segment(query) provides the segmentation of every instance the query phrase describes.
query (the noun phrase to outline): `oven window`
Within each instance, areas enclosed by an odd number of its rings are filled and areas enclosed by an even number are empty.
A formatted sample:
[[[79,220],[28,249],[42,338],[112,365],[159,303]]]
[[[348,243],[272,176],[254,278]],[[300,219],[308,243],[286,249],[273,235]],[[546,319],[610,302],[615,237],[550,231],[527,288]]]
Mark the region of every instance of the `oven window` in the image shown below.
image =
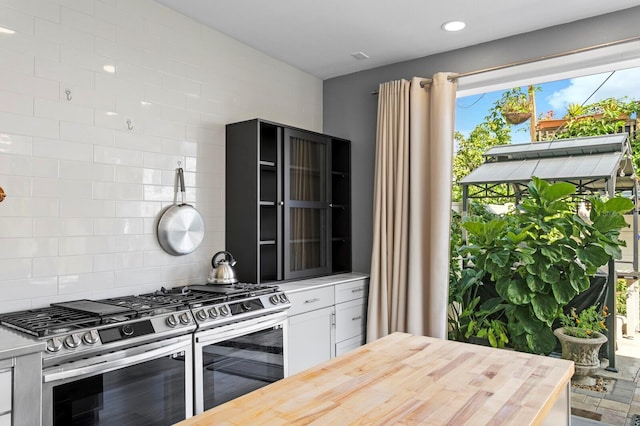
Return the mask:
[[[260,388],[284,377],[283,340],[283,329],[278,327],[256,332],[203,347],[203,380],[204,410],[208,409]]]
[[[185,419],[185,362],[183,353],[156,359],[110,372],[59,385],[53,388],[53,413],[55,426],[70,425],[169,425]]]

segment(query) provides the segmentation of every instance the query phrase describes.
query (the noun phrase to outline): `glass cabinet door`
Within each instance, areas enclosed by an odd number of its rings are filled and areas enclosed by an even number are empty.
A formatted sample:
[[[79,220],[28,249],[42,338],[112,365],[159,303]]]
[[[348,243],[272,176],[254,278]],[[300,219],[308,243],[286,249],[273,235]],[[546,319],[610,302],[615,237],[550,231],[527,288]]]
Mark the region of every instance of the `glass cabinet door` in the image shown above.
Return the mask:
[[[328,243],[328,201],[329,197],[328,138],[319,135],[288,129],[285,132],[285,204],[284,267],[285,279],[323,274],[329,271],[328,259],[330,247]]]

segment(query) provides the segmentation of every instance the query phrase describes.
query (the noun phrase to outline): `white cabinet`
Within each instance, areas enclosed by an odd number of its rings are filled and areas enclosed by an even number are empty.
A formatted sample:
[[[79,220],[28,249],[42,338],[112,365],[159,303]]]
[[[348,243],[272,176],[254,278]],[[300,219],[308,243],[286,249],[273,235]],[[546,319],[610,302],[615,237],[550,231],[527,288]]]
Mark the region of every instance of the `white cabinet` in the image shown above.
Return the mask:
[[[7,368],[3,369],[0,369],[0,426],[7,425],[11,425],[11,416],[13,397],[12,393],[13,385],[13,368]]]
[[[293,306],[289,309],[288,348],[289,375],[292,375],[354,349],[365,343],[368,279],[362,279],[318,287],[311,286],[302,291],[298,290],[287,294]],[[300,281],[294,285],[302,285]]]
[[[332,321],[333,315],[333,307],[326,307],[290,317],[288,334],[289,338],[289,375],[294,374],[333,358],[334,354],[332,349],[333,333]]]

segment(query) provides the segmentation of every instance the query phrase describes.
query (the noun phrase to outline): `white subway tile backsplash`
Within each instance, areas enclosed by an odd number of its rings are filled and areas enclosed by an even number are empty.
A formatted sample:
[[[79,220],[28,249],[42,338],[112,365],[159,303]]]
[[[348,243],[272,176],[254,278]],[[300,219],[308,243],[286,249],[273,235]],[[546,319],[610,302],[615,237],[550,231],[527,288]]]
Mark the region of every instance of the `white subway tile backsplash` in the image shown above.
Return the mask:
[[[27,309],[33,306],[25,306],[20,302],[27,300],[53,296],[57,295],[57,286],[58,280],[56,276],[49,276],[47,277],[39,277],[20,279],[2,281],[0,285],[0,291],[3,295],[3,301],[10,301],[10,303],[3,304],[1,308],[3,312],[7,312],[24,309]],[[35,304],[38,307],[43,305]]]
[[[0,111],[30,116],[33,115],[33,97],[31,96],[5,91],[0,91]]]
[[[96,218],[115,217],[115,200],[80,200],[72,198],[73,199],[60,200],[59,209],[59,217],[84,218]]]
[[[124,11],[117,8],[117,1],[113,0],[112,4],[106,1],[102,0],[100,1],[96,1],[94,7],[94,14],[96,18],[108,23],[112,24],[117,27],[121,27],[131,31],[139,30],[140,22],[135,16],[132,16]],[[78,0],[81,1],[85,0]]]
[[[21,135],[26,135],[40,137],[59,137],[59,125],[58,121],[44,118],[39,118],[17,114],[0,112],[0,128],[3,133],[11,133]]]
[[[30,136],[19,135],[4,133],[0,133],[0,153],[6,154],[21,155],[31,155],[32,151],[32,141],[34,139]],[[0,170],[4,170],[1,167]]]
[[[115,251],[115,236],[83,236],[81,237],[64,237],[59,239],[59,252],[60,256],[75,255],[109,253]]]
[[[161,203],[152,201],[116,201],[115,212],[115,217],[131,217],[135,218],[152,217],[156,216],[161,209],[162,208]]]
[[[60,16],[60,6],[47,0],[0,0],[0,4],[20,11],[30,15],[47,19],[54,22],[59,22]]]
[[[93,258],[89,255],[79,255],[75,256],[38,257],[33,259],[33,277],[47,277],[53,275],[63,275],[89,273],[93,271]]]
[[[91,235],[93,228],[93,219],[89,218],[76,218],[45,217],[41,218],[33,218],[33,231],[35,235],[46,237],[59,237],[82,236]]]
[[[33,34],[34,21],[32,16],[30,15],[5,6],[0,4],[0,26],[22,33]]]
[[[139,200],[142,198],[143,190],[143,185],[122,184],[109,182],[93,182],[93,199],[100,199],[123,200]]]
[[[91,199],[92,195],[92,183],[88,180],[51,179],[47,178],[34,177],[32,181],[32,195],[35,197],[54,197],[59,199],[62,201],[70,198],[77,199]]]
[[[0,55],[3,59],[0,63],[0,70],[12,71],[17,73],[29,75],[33,75],[34,71],[34,55],[20,51],[14,51],[0,46]]]
[[[34,116],[39,117],[48,118],[84,124],[93,124],[94,113],[93,109],[72,104],[71,101],[64,100],[59,102],[39,98],[35,98],[34,103]]]
[[[69,46],[88,51],[93,51],[94,47],[94,41],[95,37],[82,31],[78,31],[66,25],[60,24],[36,17],[35,20],[35,36],[40,40],[46,40],[51,41],[63,46]]]
[[[59,276],[58,291],[60,295],[71,295],[77,293],[83,293],[112,288],[114,287],[114,272],[95,272],[97,273],[75,274]]]
[[[62,11],[64,17],[64,9],[69,8],[82,13],[89,15],[94,15],[94,1],[80,0],[48,0],[57,3],[63,6]],[[63,25],[65,20],[62,20]]]
[[[119,132],[115,132],[115,141],[114,146],[122,148],[133,149],[146,152],[161,152],[162,148],[160,137],[130,132],[121,131]]]
[[[83,34],[90,34],[97,37],[110,40],[115,40],[116,36],[116,26],[90,15],[93,15],[93,2],[89,2],[85,0],[82,3],[90,5],[91,12],[80,11],[65,7],[61,8],[61,25],[78,31]]]
[[[111,182],[114,180],[115,172],[115,167],[112,165],[92,163],[92,162],[68,160],[59,160],[59,177],[65,179],[78,179],[83,180],[90,179],[94,181],[102,181]]]
[[[14,195],[16,194],[9,193],[7,197],[3,202],[2,207],[0,210],[0,217],[24,216],[25,217],[48,217],[57,216],[58,212],[58,206],[59,200],[52,198],[48,198],[44,199],[40,198],[27,198]]]
[[[36,137],[33,140],[33,154],[37,156],[82,161],[91,161],[93,158],[93,147],[89,144],[78,142],[73,142],[56,139],[51,139]]]
[[[143,219],[137,218],[95,218],[93,221],[93,235],[131,235],[142,234],[144,233],[143,226]]]
[[[41,257],[46,256],[58,256],[58,238],[35,238],[3,238],[2,244],[0,244],[0,259]]]
[[[22,29],[9,37],[0,37],[0,182],[8,196],[0,207],[0,271],[0,312],[78,298],[107,297],[150,292],[159,288],[205,282],[211,254],[224,248],[224,163],[225,123],[258,117],[317,130],[321,128],[321,81],[283,64],[150,0],[0,0],[0,22],[13,22]],[[157,224],[163,209],[180,200],[175,177],[178,160],[185,171],[187,201],[196,206],[204,216],[207,231],[202,246],[187,256],[170,256],[160,248],[156,235]],[[104,64],[116,65],[115,74],[104,71]]]
[[[72,65],[58,62],[48,59],[36,56],[35,61],[35,76],[58,81],[64,84],[79,86],[87,88],[93,88],[95,85],[95,76],[94,72],[88,70],[82,69]]]
[[[2,225],[0,228],[0,238],[27,237],[33,237],[33,219],[24,217],[6,217],[2,219]],[[2,271],[1,267],[0,271]]]
[[[126,149],[96,145],[94,148],[94,156],[93,161],[100,163],[141,167],[143,166],[143,152]]]

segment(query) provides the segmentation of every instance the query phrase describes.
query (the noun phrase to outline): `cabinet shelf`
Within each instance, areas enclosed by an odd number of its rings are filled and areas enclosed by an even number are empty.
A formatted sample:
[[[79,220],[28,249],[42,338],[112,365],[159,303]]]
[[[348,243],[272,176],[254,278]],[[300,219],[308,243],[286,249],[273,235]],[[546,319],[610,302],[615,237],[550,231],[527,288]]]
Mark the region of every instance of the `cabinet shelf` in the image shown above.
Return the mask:
[[[236,271],[239,281],[256,283],[312,277],[351,270],[351,241],[339,242],[334,238],[350,237],[351,215],[350,141],[259,119],[255,119],[226,125],[225,248],[239,260]],[[336,203],[329,207],[329,200]]]

